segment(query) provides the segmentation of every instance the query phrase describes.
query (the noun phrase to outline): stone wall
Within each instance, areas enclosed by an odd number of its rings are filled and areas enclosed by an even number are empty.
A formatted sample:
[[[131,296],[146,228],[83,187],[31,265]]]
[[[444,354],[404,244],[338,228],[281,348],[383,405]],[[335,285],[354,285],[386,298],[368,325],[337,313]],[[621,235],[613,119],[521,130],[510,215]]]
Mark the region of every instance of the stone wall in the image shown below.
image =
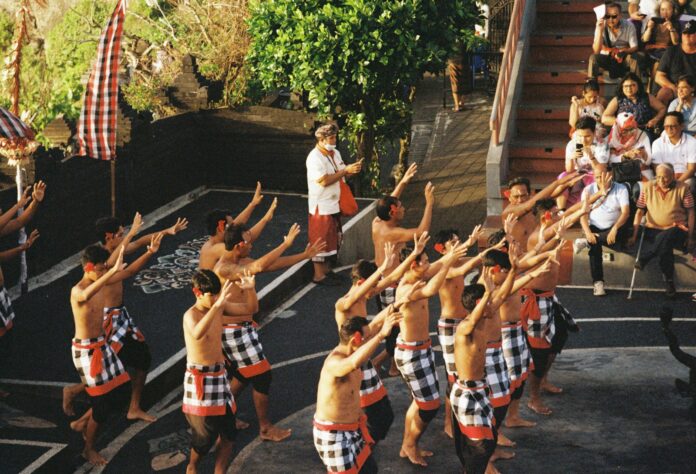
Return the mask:
[[[135,210],[146,214],[202,185],[253,189],[258,179],[268,189],[306,193],[305,157],[314,144],[310,129],[313,124],[312,118],[304,113],[261,107],[253,107],[244,111],[219,109],[185,113],[150,123],[141,122],[133,126],[130,140],[117,155],[117,216],[130,221]],[[66,159],[58,149],[41,150],[35,154],[35,176],[48,184],[47,198],[29,228],[39,228],[41,237],[30,251],[28,261],[30,275],[36,275],[94,242],[93,225],[98,217],[110,214],[110,163],[79,157]],[[18,264],[14,261],[3,264],[8,286],[17,282]],[[0,206],[7,210],[16,200],[15,189],[8,189],[0,194]],[[16,236],[0,239],[0,248],[5,249],[15,245]]]

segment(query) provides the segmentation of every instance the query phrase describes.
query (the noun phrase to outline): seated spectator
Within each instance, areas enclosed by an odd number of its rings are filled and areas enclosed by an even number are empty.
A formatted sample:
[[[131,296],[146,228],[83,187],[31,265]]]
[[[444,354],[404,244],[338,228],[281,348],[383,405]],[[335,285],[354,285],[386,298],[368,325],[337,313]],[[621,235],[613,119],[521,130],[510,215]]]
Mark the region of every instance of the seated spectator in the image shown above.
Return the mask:
[[[650,136],[653,129],[660,123],[666,112],[666,106],[646,92],[640,79],[635,73],[628,73],[621,81],[618,86],[616,96],[609,103],[602,116],[602,123],[607,126],[613,126],[616,119],[616,116],[621,113],[628,113],[632,114],[638,125],[642,130],[647,131]]]
[[[689,75],[696,76],[696,20],[689,20],[684,27],[681,33],[681,44],[669,47],[665,53],[661,57],[655,77],[655,81],[660,87],[656,97],[664,104],[668,105],[673,99],[677,97],[677,82],[680,77],[684,75]]]
[[[640,160],[643,180],[649,180],[653,178],[653,173],[650,167],[651,161],[651,147],[650,140],[647,134],[639,128],[637,122],[632,114],[623,112],[619,114],[616,119],[608,137],[609,157],[609,162],[613,164],[628,160]]]
[[[653,64],[649,68],[652,76],[656,70],[657,64],[668,47],[678,45],[680,40],[679,30],[680,26],[673,4],[671,0],[661,0],[659,8],[659,15],[648,19],[647,24],[642,39],[648,62]]]
[[[622,245],[630,235],[630,204],[628,187],[622,183],[612,182],[609,191],[594,206],[590,213],[582,216],[580,220],[585,237],[584,239],[577,239],[574,244],[576,254],[583,248],[589,246],[589,259],[591,276],[593,281],[593,296],[605,296],[602,251],[602,245],[613,247]],[[583,191],[582,199],[586,200],[599,190],[598,183],[593,183]],[[611,180],[609,173],[603,173],[596,179],[601,180]]]
[[[664,131],[660,137],[652,144],[652,163],[653,167],[657,167],[662,163],[667,163],[671,164],[675,173],[676,180],[687,184],[692,194],[696,191],[696,180],[693,175],[696,171],[696,139],[683,132],[683,118],[681,113],[674,111],[667,114],[664,123]]]
[[[677,98],[670,103],[668,109],[669,112],[674,111],[681,112],[684,124],[684,131],[693,137],[696,133],[696,113],[694,113],[694,92],[696,89],[696,82],[693,76],[686,75],[679,78],[677,85]]]
[[[659,14],[659,0],[628,0],[628,8],[629,18],[634,22],[638,22],[641,26],[640,32],[644,32],[648,19],[649,19]]]
[[[644,229],[644,243],[635,265],[637,269],[642,270],[652,258],[657,256],[659,260],[659,265],[665,279],[666,295],[671,298],[676,295],[674,280],[674,260],[673,249],[683,249],[686,243],[686,249],[691,253],[694,248],[694,228],[695,220],[693,196],[686,184],[675,181],[673,169],[670,164],[662,163],[657,167],[655,180],[648,183],[644,186],[637,202],[637,211],[633,222],[634,226],[633,233],[628,242],[629,246],[633,246],[637,240],[641,221],[645,215],[646,221]]]
[[[629,21],[621,19],[621,6],[616,3],[608,3],[606,7],[606,14],[604,18],[597,21],[593,44],[593,54],[589,57],[588,76],[595,78],[604,70],[608,71],[611,78],[619,78],[629,71],[639,74],[639,60],[637,35],[634,25]]]
[[[590,78],[584,82],[581,99],[576,96],[571,97],[571,103],[569,113],[570,136],[572,137],[576,128],[576,124],[581,118],[588,117],[593,119],[598,123],[601,119],[602,115],[606,106],[606,100],[599,96],[599,85],[596,79]]]
[[[571,187],[564,190],[562,194],[557,197],[556,202],[559,209],[563,210],[579,201],[584,187],[594,182],[595,175],[606,170],[609,156],[606,144],[598,143],[595,137],[595,131],[596,123],[594,119],[589,117],[583,117],[577,123],[577,129],[566,147],[565,158],[565,171],[559,175],[558,180],[576,171],[583,173],[583,178],[577,182]]]

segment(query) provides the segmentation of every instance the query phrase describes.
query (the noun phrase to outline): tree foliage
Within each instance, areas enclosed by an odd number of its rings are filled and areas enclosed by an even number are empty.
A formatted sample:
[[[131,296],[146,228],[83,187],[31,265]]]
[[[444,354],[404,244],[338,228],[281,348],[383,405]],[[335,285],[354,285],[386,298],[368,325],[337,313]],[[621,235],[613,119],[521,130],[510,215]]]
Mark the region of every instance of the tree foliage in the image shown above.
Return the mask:
[[[479,16],[475,2],[467,0],[276,0],[272,1],[254,0],[250,5],[249,31],[251,42],[248,58],[254,76],[268,89],[287,86],[298,92],[307,91],[310,104],[323,117],[337,117],[344,121],[354,141],[358,158],[372,159],[376,138],[397,138],[404,135],[410,122],[409,90],[426,71],[439,71],[459,44],[473,42],[473,27]]]

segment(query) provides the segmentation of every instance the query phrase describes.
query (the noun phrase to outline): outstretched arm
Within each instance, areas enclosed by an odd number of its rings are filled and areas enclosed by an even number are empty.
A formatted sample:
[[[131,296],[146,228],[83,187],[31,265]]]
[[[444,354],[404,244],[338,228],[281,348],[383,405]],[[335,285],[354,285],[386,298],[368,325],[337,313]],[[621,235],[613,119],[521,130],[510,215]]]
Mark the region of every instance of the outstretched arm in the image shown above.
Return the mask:
[[[12,249],[0,252],[0,262],[4,262],[10,260],[19,255],[24,251],[28,250],[32,245],[35,240],[39,237],[39,232],[35,228],[30,235],[24,243]]]
[[[188,225],[188,220],[185,218],[178,218],[176,223],[170,227],[164,230],[147,234],[129,243],[126,247],[126,254],[131,253],[142,247],[149,245],[152,237],[160,233],[164,235],[175,235],[181,231],[186,229]]]
[[[268,265],[264,271],[269,272],[289,267],[299,262],[312,258],[325,249],[326,245],[325,241],[323,239],[319,239],[313,244],[309,243],[304,251],[295,255],[283,256],[278,257],[277,259]]]
[[[525,202],[515,205],[508,205],[503,211],[502,215],[504,218],[507,214],[512,213],[518,217],[521,217],[532,211],[535,203],[540,200],[552,197],[559,186],[563,186],[563,189],[569,185],[570,181],[577,177],[577,173],[571,173],[560,179],[555,181],[554,181],[548,185]]]
[[[32,219],[36,212],[39,205],[44,199],[46,186],[43,181],[39,181],[32,187],[27,187],[23,196],[10,210],[0,216],[0,236],[7,235],[17,231],[26,225]],[[20,207],[25,207],[28,202],[31,196],[31,202],[21,215],[13,219],[13,217],[17,212]]]
[[[257,182],[256,190],[252,199],[245,209],[236,216],[233,221],[234,225],[246,224],[247,223],[256,207],[260,204],[264,196],[261,193],[261,183]]]
[[[387,288],[397,283],[415,260],[417,256],[423,252],[427,243],[430,238],[427,231],[422,233],[418,238],[416,234],[413,235],[414,239],[414,249],[408,257],[395,269],[391,273],[380,280],[374,288],[371,295],[378,294]],[[390,267],[386,266],[385,269]]]
[[[250,237],[250,241],[253,242],[258,239],[265,227],[272,219],[274,215],[275,210],[277,206],[277,198],[274,198],[271,205],[269,209],[262,219],[249,230]]]
[[[146,251],[137,259],[129,265],[123,271],[116,273],[109,281],[109,285],[121,281],[122,281],[135,275],[143,268],[152,255],[153,255],[158,251],[163,235],[160,233],[153,236],[149,245],[148,246]]]
[[[93,297],[97,292],[101,290],[116,273],[123,270],[126,265],[123,261],[124,250],[120,249],[117,259],[114,265],[98,279],[83,289],[73,288],[73,295],[78,303],[82,303],[87,301]]]
[[[240,266],[242,270],[248,270],[253,275],[267,271],[267,268],[281,256],[284,251],[291,247],[298,234],[299,236],[300,229],[299,225],[293,224],[290,228],[282,243],[274,249],[250,264]]]
[[[197,340],[203,338],[208,331],[212,323],[216,318],[221,316],[225,303],[225,301],[228,297],[233,283],[228,280],[223,286],[218,298],[206,313],[203,318],[196,322],[193,318],[186,317],[184,322],[186,329],[193,338]]]
[[[402,318],[401,313],[391,313],[386,319],[379,333],[364,343],[354,352],[351,355],[344,358],[333,357],[327,360],[325,367],[334,377],[343,377],[356,370],[362,366],[378,348],[380,344],[391,332],[392,327],[399,323]]]
[[[395,257],[394,252],[394,245],[390,243],[385,243],[384,250],[385,259],[381,266],[362,283],[354,293],[340,299],[337,303],[337,308],[341,311],[347,311],[355,304],[362,299],[368,297],[386,269],[391,266]]]
[[[404,175],[391,194],[392,197],[400,198],[402,193],[417,171],[417,164],[412,163],[406,171]]]

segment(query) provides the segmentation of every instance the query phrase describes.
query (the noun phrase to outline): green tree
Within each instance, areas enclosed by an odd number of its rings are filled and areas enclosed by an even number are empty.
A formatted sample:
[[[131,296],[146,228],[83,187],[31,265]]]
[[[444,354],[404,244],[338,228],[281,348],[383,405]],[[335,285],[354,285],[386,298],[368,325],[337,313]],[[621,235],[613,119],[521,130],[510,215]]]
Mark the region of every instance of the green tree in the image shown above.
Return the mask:
[[[410,107],[404,107],[409,101],[410,89],[425,72],[441,70],[448,57],[456,48],[459,40],[473,37],[473,25],[479,14],[473,1],[453,0],[350,0],[346,1],[306,0],[254,0],[250,5],[249,31],[251,42],[248,58],[254,76],[268,89],[287,85],[296,91],[307,91],[311,108],[316,108],[322,117],[342,117],[355,144],[357,159],[373,160],[376,139],[404,137],[410,126]]]

